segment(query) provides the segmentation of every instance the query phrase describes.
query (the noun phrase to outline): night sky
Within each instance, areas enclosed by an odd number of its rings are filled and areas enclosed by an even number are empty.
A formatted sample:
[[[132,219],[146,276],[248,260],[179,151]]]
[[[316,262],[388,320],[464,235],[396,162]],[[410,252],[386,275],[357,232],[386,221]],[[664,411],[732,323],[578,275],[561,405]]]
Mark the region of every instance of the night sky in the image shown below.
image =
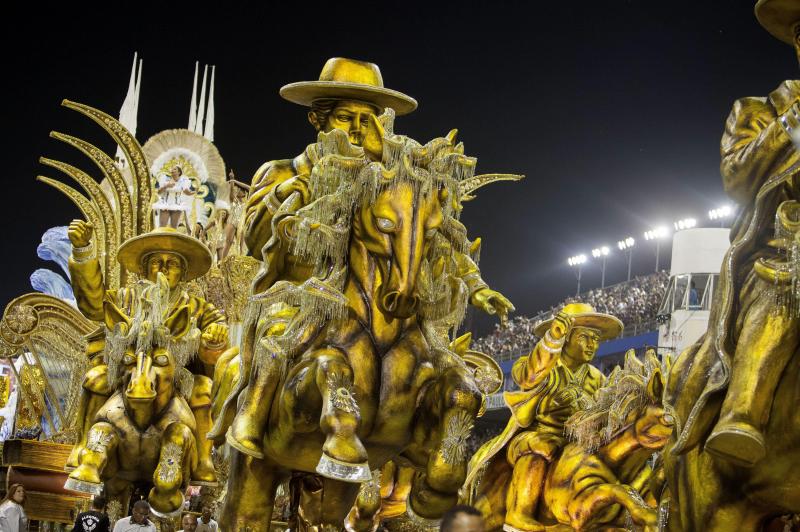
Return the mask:
[[[395,131],[424,142],[457,127],[468,154],[478,157],[478,172],[515,172],[528,176],[522,183],[491,185],[466,206],[463,220],[473,236],[483,237],[481,268],[488,283],[512,299],[520,313],[533,314],[575,291],[575,278],[565,259],[604,243],[616,251],[616,241],[634,235],[634,274],[653,270],[655,250],[641,238],[644,230],[691,215],[705,222],[707,211],[726,202],[719,176],[719,138],[732,103],[737,97],[769,94],[783,79],[798,77],[794,52],[764,31],[753,17],[751,0],[672,2],[605,0],[598,2],[465,2],[443,5],[326,3],[319,6],[296,1],[278,9],[271,1],[208,12],[195,3],[182,7],[125,5],[141,13],[54,11],[39,5],[4,19],[5,219],[2,303],[30,290],[28,276],[36,267],[50,267],[35,256],[41,233],[51,226],[65,225],[79,213],[63,195],[34,180],[37,174],[62,177],[37,162],[40,155],[65,160],[98,176],[91,162],[47,136],[51,129],[76,135],[114,153],[112,142],[90,120],[59,106],[63,97],[88,104],[116,116],[124,99],[134,50],[144,59],[137,137],[142,144],[160,130],[186,127],[195,60],[216,65],[216,143],[227,165],[246,181],[264,160],[293,157],[316,138],[303,108],[280,99],[277,91],[284,83],[316,79],[327,57],[340,56],[369,60],[380,65],[386,85],[415,97],[421,104],[414,114],[396,120]],[[626,262],[618,252],[608,258],[607,283],[625,280]],[[599,286],[599,266],[586,267],[584,287]]]

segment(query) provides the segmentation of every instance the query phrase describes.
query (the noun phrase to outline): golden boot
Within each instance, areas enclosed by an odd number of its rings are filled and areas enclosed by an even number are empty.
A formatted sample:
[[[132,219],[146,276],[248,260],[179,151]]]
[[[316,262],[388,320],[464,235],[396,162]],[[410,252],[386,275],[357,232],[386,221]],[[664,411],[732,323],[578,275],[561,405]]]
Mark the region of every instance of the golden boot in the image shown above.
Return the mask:
[[[226,435],[226,442],[239,451],[254,458],[264,459],[263,442],[273,396],[284,371],[285,361],[275,356],[267,342],[255,339],[265,336],[279,336],[284,332],[289,318],[297,312],[294,307],[286,307],[266,319],[260,319],[254,332],[245,331],[245,342],[240,359],[240,372],[247,371],[245,361],[250,360],[250,368],[248,384],[242,391],[241,403]]]
[[[731,381],[720,414],[720,418],[705,445],[705,450],[715,456],[742,466],[751,467],[762,459],[766,453],[764,437],[762,432],[769,417],[773,396],[781,375],[797,346],[800,335],[800,324],[786,307],[775,308],[772,295],[765,291],[749,312],[738,342],[733,361]]]

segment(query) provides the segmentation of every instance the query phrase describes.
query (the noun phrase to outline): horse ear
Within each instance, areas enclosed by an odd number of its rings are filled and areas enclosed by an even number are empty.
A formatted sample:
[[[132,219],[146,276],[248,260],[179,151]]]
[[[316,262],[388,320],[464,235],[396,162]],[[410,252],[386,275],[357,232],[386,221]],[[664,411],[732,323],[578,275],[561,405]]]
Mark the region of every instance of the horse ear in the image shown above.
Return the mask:
[[[480,253],[480,252],[482,241],[480,237],[477,237],[470,245],[470,253],[473,257]]]
[[[665,375],[669,375],[671,371],[673,362],[673,353],[666,353],[662,358],[662,365],[664,369]]]
[[[450,345],[450,349],[457,354],[462,357],[470,347],[472,339],[472,334],[468,332],[452,341]]]
[[[664,378],[660,369],[656,368],[652,373],[647,384],[647,394],[652,403],[661,404],[662,402],[665,384],[664,382]]]
[[[172,313],[166,320],[164,325],[169,329],[171,334],[176,337],[180,337],[188,332],[191,321],[191,313],[188,305],[182,305],[177,311]]]
[[[628,372],[630,372],[641,376],[644,372],[644,364],[637,358],[636,353],[634,349],[630,349],[625,353],[624,365],[624,369]]]
[[[125,314],[122,310],[110,301],[106,301],[104,304],[104,318],[106,327],[110,330],[114,330],[117,324],[122,324],[125,333],[131,329],[132,319]]]

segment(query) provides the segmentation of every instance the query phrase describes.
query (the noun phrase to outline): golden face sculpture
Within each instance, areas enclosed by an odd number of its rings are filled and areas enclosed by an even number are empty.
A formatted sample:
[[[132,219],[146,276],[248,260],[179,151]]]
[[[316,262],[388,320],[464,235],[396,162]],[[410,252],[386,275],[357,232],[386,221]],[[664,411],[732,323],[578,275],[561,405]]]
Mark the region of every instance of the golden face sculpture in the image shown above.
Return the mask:
[[[376,115],[378,111],[374,106],[366,103],[349,100],[342,100],[336,102],[329,114],[324,118],[324,122],[320,121],[320,116],[313,112],[309,114],[309,119],[318,131],[328,132],[334,129],[338,129],[347,133],[351,144],[361,147],[369,126],[370,115]]]
[[[174,289],[180,282],[184,276],[186,268],[183,258],[175,253],[167,252],[155,252],[148,255],[144,260],[144,274],[149,281],[156,282],[158,273],[162,273],[167,279],[170,289]]]
[[[566,359],[567,363],[571,362],[578,364],[588,363],[594,358],[600,343],[600,337],[598,332],[593,329],[582,327],[574,327],[570,334],[562,351],[562,357]]]

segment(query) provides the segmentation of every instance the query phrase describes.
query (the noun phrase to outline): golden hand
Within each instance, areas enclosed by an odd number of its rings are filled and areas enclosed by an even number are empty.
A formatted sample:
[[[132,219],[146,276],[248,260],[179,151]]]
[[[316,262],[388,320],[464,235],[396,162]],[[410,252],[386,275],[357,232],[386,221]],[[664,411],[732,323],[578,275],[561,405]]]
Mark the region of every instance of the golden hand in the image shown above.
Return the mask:
[[[506,322],[509,311],[512,312],[516,309],[511,302],[499,292],[486,288],[480,288],[471,295],[471,303],[488,314],[493,315],[498,314],[502,322]]]
[[[71,222],[68,229],[68,237],[74,248],[82,248],[88,246],[91,242],[94,228],[91,223],[81,220],[76,219]]]
[[[295,192],[299,192],[302,196],[302,200],[303,205],[308,205],[310,195],[308,185],[308,177],[303,175],[298,175],[285,181],[276,187],[275,191],[275,195],[278,200],[282,202],[284,201]]]
[[[213,323],[206,327],[202,334],[202,341],[205,347],[220,347],[226,345],[228,338],[228,329],[226,325],[217,323]]]
[[[572,318],[563,312],[559,312],[555,317],[550,328],[550,335],[553,340],[559,340],[565,337],[569,332],[572,326]]]
[[[362,146],[368,158],[378,161],[382,160],[383,144],[383,140],[385,133],[383,126],[375,115],[371,114],[369,116],[369,125],[365,136],[362,143]]]

